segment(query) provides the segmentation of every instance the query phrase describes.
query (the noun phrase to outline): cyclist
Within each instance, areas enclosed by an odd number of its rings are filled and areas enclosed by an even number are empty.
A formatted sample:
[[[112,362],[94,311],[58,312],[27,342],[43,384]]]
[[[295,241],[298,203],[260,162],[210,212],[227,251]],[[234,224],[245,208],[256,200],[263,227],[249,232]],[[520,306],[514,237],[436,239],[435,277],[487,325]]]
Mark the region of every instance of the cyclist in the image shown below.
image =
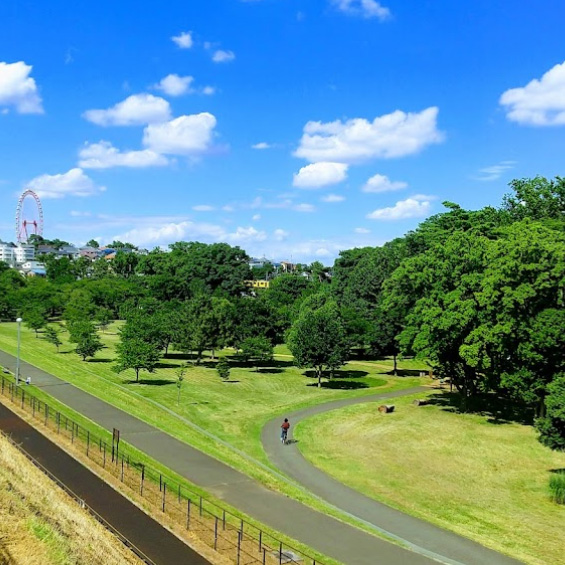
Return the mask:
[[[288,431],[290,427],[290,424],[287,418],[285,418],[284,421],[281,426],[281,441],[284,445],[285,444],[287,443]]]

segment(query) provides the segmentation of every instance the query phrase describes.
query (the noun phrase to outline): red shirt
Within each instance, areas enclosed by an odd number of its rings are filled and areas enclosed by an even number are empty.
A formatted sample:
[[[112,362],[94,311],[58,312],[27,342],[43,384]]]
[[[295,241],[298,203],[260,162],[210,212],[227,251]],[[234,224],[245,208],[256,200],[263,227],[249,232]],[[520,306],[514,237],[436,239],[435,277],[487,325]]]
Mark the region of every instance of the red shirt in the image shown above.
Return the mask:
[[[290,423],[288,422],[282,422],[284,423],[280,426],[285,430],[288,430],[290,427]]]

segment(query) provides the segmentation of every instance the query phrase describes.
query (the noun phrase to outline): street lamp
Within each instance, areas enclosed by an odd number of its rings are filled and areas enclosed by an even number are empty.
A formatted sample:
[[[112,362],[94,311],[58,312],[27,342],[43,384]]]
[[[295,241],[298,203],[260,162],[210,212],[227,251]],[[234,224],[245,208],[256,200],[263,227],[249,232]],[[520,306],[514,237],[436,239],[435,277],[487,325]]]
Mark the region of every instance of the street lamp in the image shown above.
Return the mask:
[[[20,366],[20,352],[21,332],[21,328],[22,318],[17,318],[16,321],[18,325],[17,338],[17,351],[16,368],[16,372],[15,376],[16,386],[20,385],[19,384]]]

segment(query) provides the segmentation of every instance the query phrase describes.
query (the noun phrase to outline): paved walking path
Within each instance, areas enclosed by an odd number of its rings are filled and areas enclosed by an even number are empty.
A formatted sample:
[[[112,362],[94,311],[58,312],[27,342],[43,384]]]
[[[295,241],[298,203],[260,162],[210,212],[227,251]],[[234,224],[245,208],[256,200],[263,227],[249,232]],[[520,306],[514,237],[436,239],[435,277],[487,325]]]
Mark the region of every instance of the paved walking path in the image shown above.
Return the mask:
[[[334,479],[307,461],[298,448],[297,441],[284,446],[273,439],[280,437],[280,417],[268,422],[262,430],[262,444],[269,458],[276,466],[316,495],[344,511],[376,527],[392,537],[409,543],[415,551],[421,552],[446,563],[459,563],[467,565],[508,565],[520,562],[489,549],[473,541],[392,508],[364,495]],[[293,427],[306,418],[329,411],[356,404],[380,401],[426,390],[430,387],[417,388],[330,402],[294,412],[287,415]]]
[[[34,385],[42,388],[49,394],[108,430],[120,429],[122,439],[141,450],[192,482],[261,522],[296,539],[320,552],[349,565],[430,565],[433,561],[431,557],[395,545],[312,509],[286,496],[268,489],[256,481],[230,467],[115,407],[29,364],[21,362],[21,373],[24,378],[30,376]],[[489,559],[458,561],[465,564],[508,565],[518,563],[506,557],[473,544],[474,548]],[[0,350],[0,364],[14,370],[16,358]],[[446,556],[440,560],[446,563],[458,563]],[[472,544],[467,539],[459,538],[461,544]],[[416,525],[427,526],[425,522],[416,521]],[[273,435],[273,445],[277,444]]]
[[[153,562],[157,565],[184,564],[189,565],[209,565],[209,561],[202,557],[173,534],[93,473],[40,433],[4,405],[0,403],[0,429],[7,433],[15,442],[82,500],[116,530]]]

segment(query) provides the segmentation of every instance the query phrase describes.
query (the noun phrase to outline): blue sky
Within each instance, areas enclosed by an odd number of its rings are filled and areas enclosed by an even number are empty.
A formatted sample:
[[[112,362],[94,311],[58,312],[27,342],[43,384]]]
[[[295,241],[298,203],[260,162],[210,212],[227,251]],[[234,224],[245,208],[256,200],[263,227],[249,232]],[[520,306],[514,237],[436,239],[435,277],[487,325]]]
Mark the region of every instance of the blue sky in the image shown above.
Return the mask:
[[[563,175],[565,136],[565,46],[561,38],[565,4],[557,0],[532,2],[371,0],[199,0],[158,3],[133,1],[81,3],[2,0],[0,14],[0,239],[14,240],[14,217],[18,194],[28,187],[41,194],[45,217],[45,237],[59,237],[80,244],[93,237],[105,244],[117,237],[150,249],[176,240],[227,241],[257,256],[331,263],[341,248],[380,244],[413,228],[424,218],[441,210],[446,199],[470,208],[499,203],[512,177]]]

